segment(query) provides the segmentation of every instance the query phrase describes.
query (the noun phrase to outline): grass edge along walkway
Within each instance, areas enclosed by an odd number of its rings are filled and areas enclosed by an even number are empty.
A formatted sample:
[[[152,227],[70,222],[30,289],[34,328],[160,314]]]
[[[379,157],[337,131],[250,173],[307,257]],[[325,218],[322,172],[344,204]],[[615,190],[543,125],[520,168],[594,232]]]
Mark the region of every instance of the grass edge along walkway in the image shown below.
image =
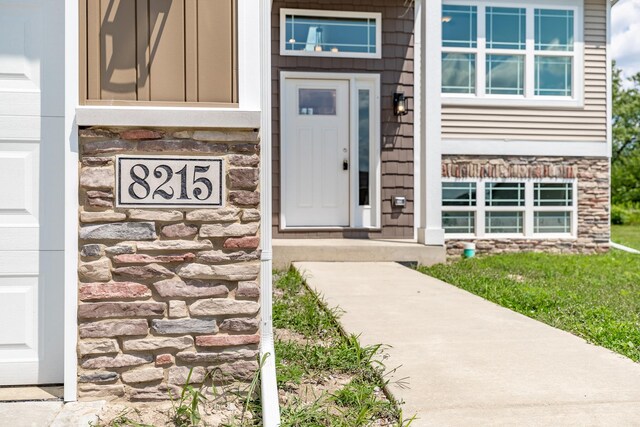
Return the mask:
[[[640,256],[612,249],[609,254],[595,255],[561,255],[534,253],[510,254],[486,256],[428,267],[418,267],[419,271],[439,279],[524,315],[581,337],[589,342],[609,349],[639,362],[640,358]]]

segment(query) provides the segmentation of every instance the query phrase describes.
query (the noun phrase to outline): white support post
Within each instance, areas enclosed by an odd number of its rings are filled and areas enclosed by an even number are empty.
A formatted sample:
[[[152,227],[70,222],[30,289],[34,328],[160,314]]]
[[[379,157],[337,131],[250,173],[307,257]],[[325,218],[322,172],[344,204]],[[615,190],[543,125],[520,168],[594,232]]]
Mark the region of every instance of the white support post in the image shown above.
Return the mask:
[[[78,329],[77,322],[77,303],[78,233],[79,222],[78,217],[78,127],[75,120],[75,110],[78,104],[79,94],[79,54],[78,50],[79,36],[78,24],[79,20],[78,2],[65,2],[65,56],[64,60],[65,74],[65,116],[64,173],[65,180],[64,187],[65,210],[64,231],[64,400],[68,402],[77,400],[77,366],[78,362],[76,350]]]
[[[421,23],[418,28],[420,32],[419,38],[420,46],[416,45],[415,49],[420,51],[419,62],[415,65],[419,69],[420,113],[419,122],[420,126],[419,139],[415,142],[419,147],[420,159],[415,171],[419,173],[419,185],[415,191],[419,192],[418,227],[417,238],[420,243],[427,245],[444,245],[444,232],[442,228],[441,217],[442,206],[441,195],[441,169],[442,153],[441,130],[441,29],[442,4],[441,0],[416,0],[416,20]]]
[[[263,426],[268,427],[275,427],[280,426],[279,399],[276,376],[274,339],[272,319],[272,197],[271,114],[271,95],[272,91],[271,74],[271,0],[261,0],[260,5],[261,17],[260,21],[261,35],[261,87],[261,159],[260,172],[261,194],[261,248],[262,252],[260,276],[261,286],[261,335],[260,360],[264,363],[261,368],[261,398],[263,417]]]

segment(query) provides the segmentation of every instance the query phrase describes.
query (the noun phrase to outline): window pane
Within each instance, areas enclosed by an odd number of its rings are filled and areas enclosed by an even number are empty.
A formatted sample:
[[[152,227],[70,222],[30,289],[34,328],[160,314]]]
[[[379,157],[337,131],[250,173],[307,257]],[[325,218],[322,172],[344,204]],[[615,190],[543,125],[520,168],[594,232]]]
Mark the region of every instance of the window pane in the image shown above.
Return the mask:
[[[525,192],[525,183],[486,183],[485,198],[486,206],[524,206]]]
[[[536,56],[535,61],[535,95],[548,96],[572,96],[572,74],[573,62],[571,57],[554,57]]]
[[[486,64],[487,75],[486,84],[486,94],[524,95],[524,68],[525,59],[523,55],[487,55]]]
[[[324,52],[322,51],[358,53],[376,53],[376,20],[367,18],[344,18],[318,17],[295,15],[286,15],[286,37],[285,50],[291,51]]]
[[[358,152],[359,166],[359,206],[370,206],[370,174],[369,170],[370,148],[370,90],[359,90],[359,130],[358,134],[359,140],[359,148]]]
[[[304,115],[336,115],[336,89],[299,89],[299,114]]]
[[[477,45],[477,6],[463,6],[443,5],[442,10],[442,19],[443,25],[442,34],[444,47],[456,47],[475,48]]]
[[[526,9],[521,8],[486,7],[486,28],[487,48],[492,49],[517,49],[522,50],[526,48]]]
[[[574,47],[574,11],[568,10],[535,9],[535,50],[573,51]]]
[[[442,58],[442,93],[452,93],[475,94],[476,90],[475,86],[476,76],[476,54],[443,53]]]
[[[443,206],[476,206],[476,183],[466,182],[462,183],[452,182],[444,182],[442,185],[442,192]]]
[[[534,233],[571,233],[571,216],[570,212],[534,212]]]
[[[442,220],[445,233],[452,234],[450,233],[461,234],[475,234],[475,212],[443,212]]]
[[[523,233],[523,212],[486,212],[485,219],[486,233],[490,234],[513,233]]]
[[[534,206],[573,206],[573,185],[570,183],[536,183],[534,186]]]

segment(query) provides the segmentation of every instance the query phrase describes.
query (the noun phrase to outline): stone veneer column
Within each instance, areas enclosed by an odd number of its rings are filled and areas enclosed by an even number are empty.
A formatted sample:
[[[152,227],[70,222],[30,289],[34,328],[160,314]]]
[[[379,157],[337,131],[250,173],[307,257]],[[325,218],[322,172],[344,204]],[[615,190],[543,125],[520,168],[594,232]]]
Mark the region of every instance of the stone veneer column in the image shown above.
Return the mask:
[[[119,398],[125,400],[167,400],[169,389],[177,390],[185,381],[190,368],[194,368],[192,382],[201,383],[208,371],[217,368],[227,382],[248,382],[258,368],[257,358],[259,339],[259,231],[260,225],[259,196],[259,142],[257,130],[118,129],[88,128],[80,130],[80,157],[79,302],[78,313],[79,329],[78,354],[80,399],[101,398]],[[114,204],[114,163],[116,154],[211,156],[224,157],[227,193],[226,207],[219,209],[115,209]]]
[[[610,238],[609,199],[610,180],[608,159],[602,158],[570,157],[516,157],[466,156],[444,156],[442,164],[442,178],[520,178],[525,179],[554,178],[577,179],[578,229],[576,238],[558,239],[554,238],[544,239],[497,239],[493,238],[474,240],[479,253],[497,253],[531,251],[559,253],[596,253],[608,251]],[[466,240],[447,239],[446,244],[449,255],[461,255]]]

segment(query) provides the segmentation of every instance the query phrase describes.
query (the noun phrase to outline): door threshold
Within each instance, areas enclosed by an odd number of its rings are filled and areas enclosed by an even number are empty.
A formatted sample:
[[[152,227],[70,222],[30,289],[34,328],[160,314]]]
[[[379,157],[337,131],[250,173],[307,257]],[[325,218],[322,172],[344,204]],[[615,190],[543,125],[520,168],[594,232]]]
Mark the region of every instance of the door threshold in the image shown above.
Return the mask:
[[[0,387],[0,402],[11,402],[34,401],[63,401],[64,386],[60,385],[52,385],[50,386],[6,386]]]

